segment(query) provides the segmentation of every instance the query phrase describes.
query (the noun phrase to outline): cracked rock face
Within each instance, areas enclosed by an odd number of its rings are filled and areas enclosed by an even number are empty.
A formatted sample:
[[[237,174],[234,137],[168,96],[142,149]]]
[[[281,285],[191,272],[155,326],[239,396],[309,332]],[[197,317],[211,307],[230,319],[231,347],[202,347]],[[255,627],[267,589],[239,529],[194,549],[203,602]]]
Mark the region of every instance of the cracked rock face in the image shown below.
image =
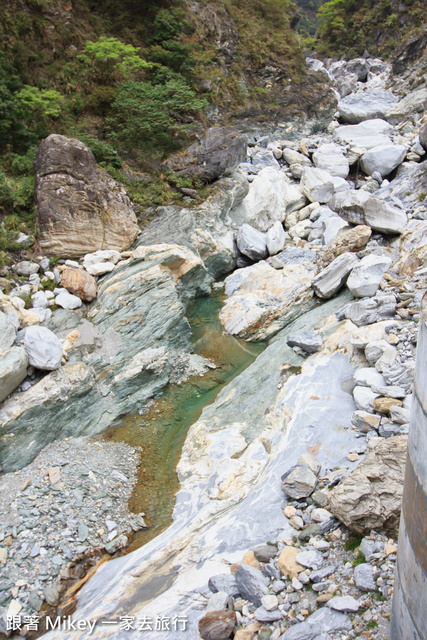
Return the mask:
[[[138,234],[137,220],[130,201],[124,188],[106,175],[98,171],[92,152],[80,141],[59,135],[52,134],[41,143],[36,157],[35,172],[35,200],[38,207],[38,221],[40,229],[40,246],[47,255],[60,255],[68,258],[79,257],[87,253],[101,249],[112,249],[123,250],[130,246]]]

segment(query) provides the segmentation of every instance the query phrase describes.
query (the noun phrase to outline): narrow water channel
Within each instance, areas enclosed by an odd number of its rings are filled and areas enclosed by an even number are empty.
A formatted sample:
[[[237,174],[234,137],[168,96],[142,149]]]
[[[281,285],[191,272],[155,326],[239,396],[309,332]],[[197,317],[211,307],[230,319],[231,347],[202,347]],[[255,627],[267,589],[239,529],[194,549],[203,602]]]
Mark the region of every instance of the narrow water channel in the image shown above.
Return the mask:
[[[224,298],[223,290],[216,290],[209,296],[197,299],[186,315],[192,328],[192,340],[195,352],[211,360],[217,366],[202,376],[195,376],[180,385],[169,385],[163,393],[143,415],[133,415],[104,433],[104,439],[123,442],[142,448],[141,461],[137,482],[129,503],[130,511],[137,513],[144,512],[148,528],[136,535],[127,551],[131,551],[157,536],[171,524],[175,498],[180,486],[176,470],[188,429],[200,416],[204,407],[212,403],[221,389],[253,362],[265,347],[265,343],[249,344],[224,333],[218,317]]]

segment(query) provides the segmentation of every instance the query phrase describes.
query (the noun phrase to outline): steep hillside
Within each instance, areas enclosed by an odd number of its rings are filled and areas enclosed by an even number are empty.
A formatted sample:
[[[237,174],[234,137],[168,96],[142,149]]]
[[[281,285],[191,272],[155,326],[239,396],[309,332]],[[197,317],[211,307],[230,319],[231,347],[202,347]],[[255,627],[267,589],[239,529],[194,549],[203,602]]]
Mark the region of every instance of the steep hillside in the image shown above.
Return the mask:
[[[390,56],[399,44],[411,36],[422,32],[427,21],[424,0],[331,0],[320,7],[319,12],[320,25],[318,32],[318,49],[321,53],[332,56],[338,56],[345,55],[349,58],[362,55],[366,49],[372,55]]]
[[[97,160],[116,178],[124,182],[135,202],[143,207],[170,202],[180,197],[179,188],[185,186],[171,177],[153,177],[162,158],[185,145],[208,126],[214,124],[234,124],[249,131],[266,124],[288,123],[297,119],[313,127],[331,107],[331,93],[324,79],[303,70],[303,56],[295,29],[299,18],[298,10],[291,0],[166,0],[159,2],[148,0],[4,0],[0,8],[0,194],[0,251],[17,248],[13,242],[19,230],[34,230],[32,209],[33,189],[32,167],[36,148],[40,140],[53,131],[78,138],[91,148]]]

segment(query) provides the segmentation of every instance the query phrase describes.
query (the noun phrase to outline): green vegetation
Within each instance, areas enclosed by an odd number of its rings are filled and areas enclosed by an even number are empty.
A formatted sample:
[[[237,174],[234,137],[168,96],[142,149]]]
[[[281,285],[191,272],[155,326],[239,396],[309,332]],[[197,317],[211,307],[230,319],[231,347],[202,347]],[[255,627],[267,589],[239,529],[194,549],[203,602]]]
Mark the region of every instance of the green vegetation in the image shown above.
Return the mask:
[[[345,551],[353,551],[357,549],[360,545],[363,538],[352,533],[350,533],[348,538],[345,542],[344,547]]]
[[[91,149],[98,163],[111,175],[125,184],[140,210],[182,199],[181,187],[192,185],[157,169],[162,160],[191,141],[205,126],[205,108],[211,101],[229,111],[262,100],[275,100],[270,88],[251,80],[263,65],[274,64],[289,78],[299,78],[303,60],[297,37],[289,25],[296,8],[291,0],[201,0],[201,11],[192,14],[183,0],[78,0],[68,5],[54,0],[3,0],[0,10],[0,252],[19,250],[15,240],[20,230],[35,234],[33,161],[39,141],[53,132],[80,139]],[[231,54],[225,54],[218,46],[217,22],[232,43]]]
[[[324,54],[338,56],[345,54],[349,58],[361,55],[366,49],[373,55],[387,56],[393,52],[398,42],[402,41],[411,35],[422,32],[425,22],[425,5],[424,0],[406,0],[404,14],[395,12],[396,4],[393,0],[331,0],[319,8],[318,17],[320,22],[317,47],[318,51]]]
[[[354,568],[359,565],[362,564],[366,563],[366,558],[364,554],[359,550],[355,552],[355,557],[353,558],[352,565]]]

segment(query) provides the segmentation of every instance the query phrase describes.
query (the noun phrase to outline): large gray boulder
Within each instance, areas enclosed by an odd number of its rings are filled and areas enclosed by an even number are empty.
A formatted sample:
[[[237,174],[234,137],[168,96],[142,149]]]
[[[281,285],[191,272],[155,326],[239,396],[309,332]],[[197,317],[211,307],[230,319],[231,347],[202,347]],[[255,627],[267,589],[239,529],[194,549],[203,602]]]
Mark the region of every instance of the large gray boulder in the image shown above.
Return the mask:
[[[27,374],[28,358],[25,350],[21,347],[13,347],[0,355],[0,402],[6,399],[8,395],[14,391],[19,384],[24,380]]]
[[[285,232],[282,224],[280,221],[276,221],[272,227],[268,230],[266,236],[267,246],[268,252],[271,257],[275,255],[284,249],[287,240],[291,241],[290,240],[290,236]]]
[[[401,506],[407,445],[407,438],[403,436],[395,436],[382,441],[373,448],[359,466],[346,476],[329,494],[329,510],[351,530],[360,535],[368,535],[372,529],[397,535]]]
[[[60,368],[63,355],[63,348],[61,342],[52,331],[45,327],[36,326],[32,326],[25,329],[25,333],[23,345],[28,357],[29,364],[39,369],[51,371]]]
[[[133,242],[139,231],[135,214],[131,203],[124,188],[105,174],[98,170],[92,153],[82,142],[53,133],[40,144],[35,161],[35,201],[38,208],[38,222],[40,230],[40,246],[44,253],[50,255],[58,255],[64,258],[78,257],[98,249],[127,249]]]
[[[349,274],[353,268],[357,266],[359,260],[355,254],[348,252],[343,253],[334,260],[312,280],[312,286],[317,296],[323,299],[328,299],[334,296],[345,283]]]
[[[247,139],[245,135],[233,129],[222,127],[211,127],[200,141],[193,144],[183,151],[167,159],[163,164],[164,168],[186,176],[197,182],[212,182],[222,176],[225,172],[234,168],[246,159],[247,153]]]
[[[244,223],[239,229],[237,235],[237,247],[242,254],[254,261],[262,260],[262,259],[268,257],[267,240],[266,234],[254,229],[251,225]]]
[[[398,234],[402,232],[406,224],[407,220],[406,214],[400,209],[387,203],[383,200],[363,190],[349,190],[349,191],[338,193],[328,203],[331,209],[335,211],[345,220],[357,225],[365,225],[369,226],[373,229],[388,234]]]
[[[366,120],[385,117],[387,113],[399,100],[390,92],[374,89],[349,95],[344,98],[339,102],[337,107],[341,117],[346,123],[353,124],[357,124]]]
[[[391,257],[383,256],[379,256],[371,254],[364,257],[356,267],[352,271],[347,281],[347,286],[356,298],[370,297],[375,295],[385,272],[389,268],[392,263]]]
[[[261,598],[268,593],[263,574],[257,569],[249,565],[241,564],[237,568],[235,574],[235,580],[240,594],[244,599],[248,600],[259,607],[262,605]]]
[[[301,187],[291,182],[285,173],[273,167],[266,167],[260,171],[251,184],[248,193],[235,213],[241,215],[242,219],[261,231],[265,232],[277,221],[283,222],[289,213],[301,209],[306,203],[306,199]]]
[[[333,135],[335,139],[368,150],[378,145],[390,144],[390,138],[384,133],[391,128],[389,123],[382,119],[371,119],[356,125],[344,125],[336,128]]]
[[[347,178],[349,171],[349,164],[347,159],[344,155],[341,148],[335,144],[323,144],[313,153],[313,160],[315,167],[326,170],[330,175],[343,178]]]
[[[276,269],[264,261],[245,268],[239,269],[225,279],[227,299],[220,313],[219,318],[221,323],[228,333],[250,341],[256,341],[268,339],[274,335],[293,320],[316,304],[310,284],[315,271],[314,264],[285,265],[280,269]]]
[[[404,161],[407,153],[407,148],[402,145],[395,145],[390,143],[390,144],[374,147],[365,153],[364,154],[361,159],[361,165],[362,171],[368,175],[371,175],[377,171],[384,177],[388,175]]]

